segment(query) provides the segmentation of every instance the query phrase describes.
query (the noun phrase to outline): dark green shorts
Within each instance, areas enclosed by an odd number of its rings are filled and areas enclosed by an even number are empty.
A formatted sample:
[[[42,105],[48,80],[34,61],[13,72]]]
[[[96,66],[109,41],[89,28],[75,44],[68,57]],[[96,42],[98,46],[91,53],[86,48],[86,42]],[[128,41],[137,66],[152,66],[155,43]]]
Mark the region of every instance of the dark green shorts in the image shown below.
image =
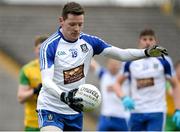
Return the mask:
[[[171,116],[167,115],[166,118],[166,122],[165,131],[180,131],[180,128],[176,127],[176,125],[172,120],[173,116]]]
[[[25,127],[25,131],[40,131],[40,129],[38,128],[29,127]]]

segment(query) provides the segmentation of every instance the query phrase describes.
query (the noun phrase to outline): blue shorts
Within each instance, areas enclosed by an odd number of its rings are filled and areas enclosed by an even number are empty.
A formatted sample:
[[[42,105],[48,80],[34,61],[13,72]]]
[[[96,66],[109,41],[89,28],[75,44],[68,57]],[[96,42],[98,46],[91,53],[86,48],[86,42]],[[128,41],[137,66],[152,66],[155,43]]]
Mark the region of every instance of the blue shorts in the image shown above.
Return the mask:
[[[64,131],[82,131],[83,114],[81,114],[83,113],[70,115],[60,114],[46,110],[38,110],[39,125],[40,129],[41,127],[50,126],[55,126],[63,130]]]
[[[114,117],[110,117],[101,115],[99,118],[98,129],[97,127],[98,131],[128,131],[128,127],[127,122],[125,118]]]
[[[132,113],[130,119],[129,126],[131,131],[163,131],[164,127],[165,119],[165,113],[159,112],[155,113]]]

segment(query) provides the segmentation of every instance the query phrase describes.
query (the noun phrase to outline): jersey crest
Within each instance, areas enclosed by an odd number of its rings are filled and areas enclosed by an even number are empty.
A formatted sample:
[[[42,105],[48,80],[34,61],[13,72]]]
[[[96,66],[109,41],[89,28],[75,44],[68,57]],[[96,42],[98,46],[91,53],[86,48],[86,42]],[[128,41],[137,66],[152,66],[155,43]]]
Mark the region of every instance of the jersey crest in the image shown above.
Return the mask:
[[[83,45],[80,45],[82,52],[86,53],[86,51],[87,53],[89,49],[88,48],[86,44],[81,44]]]

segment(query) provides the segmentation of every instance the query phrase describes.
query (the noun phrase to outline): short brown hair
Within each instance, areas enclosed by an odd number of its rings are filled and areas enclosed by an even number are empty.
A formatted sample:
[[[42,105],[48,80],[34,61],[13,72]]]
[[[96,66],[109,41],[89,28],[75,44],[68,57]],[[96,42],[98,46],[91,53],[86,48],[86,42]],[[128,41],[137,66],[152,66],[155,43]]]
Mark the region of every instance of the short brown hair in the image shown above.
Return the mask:
[[[140,38],[143,36],[149,36],[147,35],[152,36],[156,37],[155,34],[155,32],[151,29],[145,29],[141,31],[139,37]]]
[[[44,42],[48,37],[47,35],[38,35],[40,36],[36,36],[35,39],[35,44],[34,45],[35,47]]]
[[[81,15],[85,13],[84,8],[79,4],[75,2],[70,2],[66,4],[65,4],[63,8],[62,15],[63,19],[67,19],[67,15],[70,14],[77,15]]]

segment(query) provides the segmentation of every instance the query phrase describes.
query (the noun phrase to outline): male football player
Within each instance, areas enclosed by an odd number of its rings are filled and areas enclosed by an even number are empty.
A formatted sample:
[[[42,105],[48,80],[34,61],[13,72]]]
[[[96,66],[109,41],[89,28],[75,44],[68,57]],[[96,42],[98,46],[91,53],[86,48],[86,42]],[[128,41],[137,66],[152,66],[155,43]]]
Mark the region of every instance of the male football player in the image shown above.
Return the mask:
[[[82,98],[75,98],[74,96],[77,90],[78,86],[85,83],[85,79],[87,75],[91,59],[95,55],[102,55],[113,58],[123,61],[140,59],[151,56],[160,56],[167,53],[166,49],[158,46],[150,47],[146,49],[121,49],[113,46],[107,43],[98,37],[86,34],[81,31],[83,27],[84,21],[84,11],[83,7],[79,4],[75,2],[71,2],[64,5],[62,12],[62,16],[59,18],[59,22],[60,26],[56,32],[47,39],[42,45],[40,51],[40,61],[41,67],[42,83],[43,87],[39,95],[38,100],[37,108],[39,116],[40,124],[40,129],[45,130],[73,131],[78,131],[82,130],[82,121],[83,117],[82,112],[83,105],[81,104]]]

